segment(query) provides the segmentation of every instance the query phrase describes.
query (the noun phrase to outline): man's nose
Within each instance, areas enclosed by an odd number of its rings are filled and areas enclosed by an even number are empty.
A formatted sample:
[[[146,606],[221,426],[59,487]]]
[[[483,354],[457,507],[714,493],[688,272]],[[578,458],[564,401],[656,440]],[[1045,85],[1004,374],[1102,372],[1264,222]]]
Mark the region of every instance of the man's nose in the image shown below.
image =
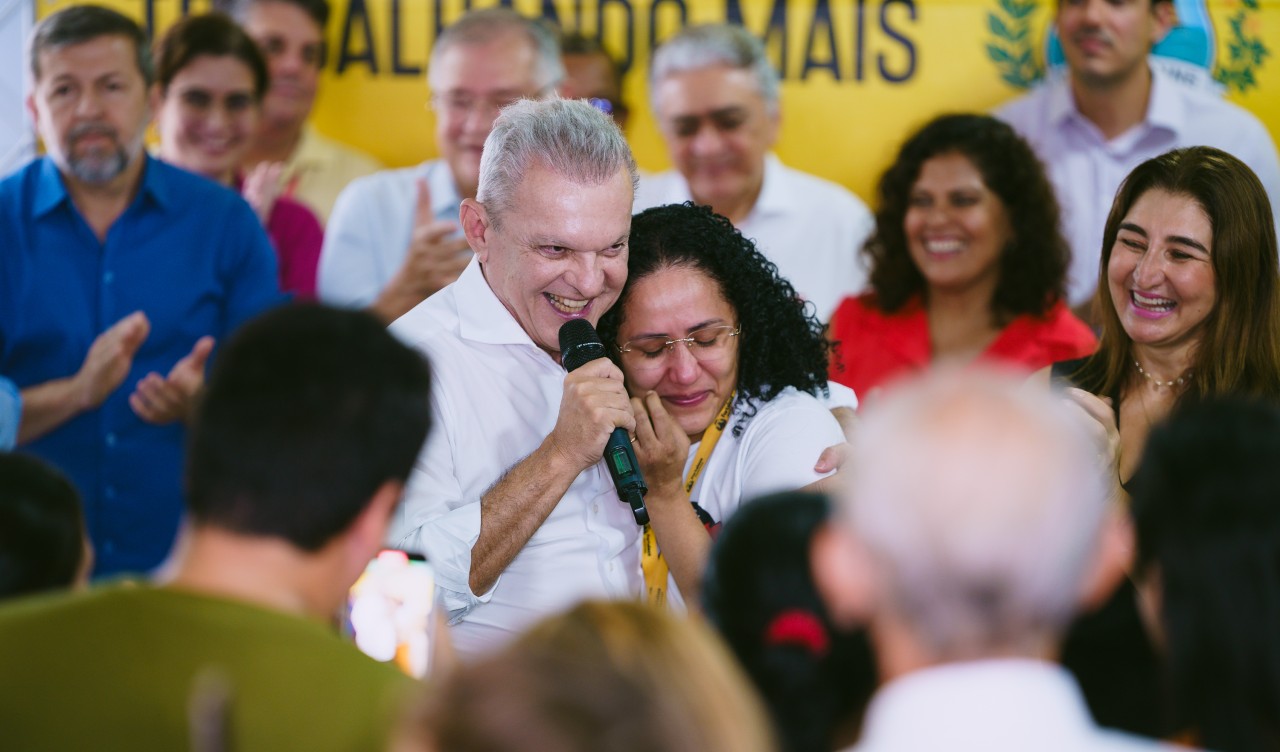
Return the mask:
[[[286,49],[278,54],[275,59],[272,68],[270,72],[273,77],[285,74],[295,74],[308,64],[301,50]]]
[[[1082,18],[1091,25],[1096,25],[1102,20],[1105,0],[1084,0],[1082,11]]]
[[[718,129],[710,122],[705,121],[700,123],[698,129],[693,135],[690,146],[692,152],[699,155],[712,154],[718,151],[721,147],[723,138]]]
[[[597,253],[584,252],[586,253],[574,253],[573,275],[572,284],[577,291],[586,298],[593,298],[597,296],[603,291],[605,275]]]
[[[467,110],[463,123],[464,131],[470,134],[487,138],[498,112],[487,103],[481,102],[475,104]]]
[[[97,91],[92,87],[85,87],[80,94],[77,100],[75,110],[77,117],[88,119],[93,119],[100,115],[102,111],[102,100]]]

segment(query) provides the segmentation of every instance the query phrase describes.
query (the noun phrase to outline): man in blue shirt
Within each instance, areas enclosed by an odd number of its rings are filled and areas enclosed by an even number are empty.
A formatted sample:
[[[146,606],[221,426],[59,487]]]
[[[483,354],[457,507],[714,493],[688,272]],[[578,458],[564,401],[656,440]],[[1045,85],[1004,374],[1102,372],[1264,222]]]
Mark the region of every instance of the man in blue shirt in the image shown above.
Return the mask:
[[[23,390],[18,442],[66,471],[84,497],[86,525],[97,551],[97,575],[150,569],[162,561],[174,540],[182,508],[181,472],[185,421],[203,384],[205,363],[216,341],[247,319],[280,301],[274,255],[254,212],[232,191],[149,158],[143,148],[152,73],[146,39],[137,24],[111,9],[75,5],[47,18],[36,27],[30,48],[33,91],[26,103],[48,153],[0,181],[0,371]]]

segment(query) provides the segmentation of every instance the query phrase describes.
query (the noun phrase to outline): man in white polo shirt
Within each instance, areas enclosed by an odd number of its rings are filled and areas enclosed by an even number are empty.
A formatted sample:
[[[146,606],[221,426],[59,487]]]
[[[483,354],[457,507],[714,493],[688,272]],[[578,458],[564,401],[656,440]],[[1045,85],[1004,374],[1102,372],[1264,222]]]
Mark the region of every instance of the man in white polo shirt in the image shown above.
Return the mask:
[[[861,199],[839,185],[788,167],[770,153],[780,126],[779,78],[760,41],[740,26],[725,23],[688,27],[664,43],[654,54],[650,74],[651,103],[675,170],[641,179],[635,210],[692,200],[728,218],[746,237],[751,238],[804,298],[812,302],[820,319],[827,320],[843,297],[861,291],[867,274],[858,260],[859,249],[874,227],[873,217]]]
[[[482,148],[501,106],[521,98],[538,98],[551,95],[564,74],[558,43],[550,29],[507,8],[488,8],[467,13],[442,33],[432,49],[427,78],[436,119],[436,143],[441,156],[410,168],[383,171],[354,181],[339,197],[328,225],[318,272],[318,296],[326,302],[341,306],[366,307],[389,323],[458,277],[472,256],[458,226],[460,202],[476,195]]]

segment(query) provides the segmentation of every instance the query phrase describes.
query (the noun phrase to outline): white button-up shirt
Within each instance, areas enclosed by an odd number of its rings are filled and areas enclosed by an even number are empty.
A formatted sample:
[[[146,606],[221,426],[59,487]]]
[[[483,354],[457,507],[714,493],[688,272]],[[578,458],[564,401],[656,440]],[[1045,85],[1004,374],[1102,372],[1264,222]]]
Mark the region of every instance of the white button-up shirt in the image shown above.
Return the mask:
[[[827,322],[842,298],[859,293],[866,286],[867,272],[859,258],[860,249],[874,229],[874,218],[864,203],[846,188],[826,180],[787,167],[771,154],[766,156],[761,192],[748,215],[737,227],[778,268],[780,275],[791,283],[802,297],[815,305],[818,318]],[[656,206],[691,201],[692,197],[686,179],[675,170],[641,178],[634,205],[636,212]]]
[[[472,550],[481,529],[481,497],[511,468],[535,450],[555,427],[566,373],[557,361],[537,347],[488,286],[477,260],[473,260],[458,280],[398,319],[390,330],[429,357],[433,371],[432,404],[436,422],[412,474],[404,500],[392,523],[391,545],[424,552],[433,564],[453,629],[451,635],[461,655],[470,656],[494,649],[547,613],[563,609],[584,598],[635,598],[641,593],[639,531],[629,507],[621,502],[602,462],[584,471],[487,593],[475,594],[468,587]]]
[[[1104,226],[1117,189],[1125,177],[1142,162],[1177,148],[1200,145],[1212,146],[1233,154],[1257,173],[1270,198],[1274,213],[1280,195],[1280,161],[1267,129],[1251,113],[1215,95],[1179,82],[1158,66],[1151,66],[1153,80],[1146,116],[1142,123],[1108,142],[1096,126],[1077,110],[1065,71],[1056,74],[1032,92],[1004,106],[995,114],[1015,128],[1031,145],[1047,169],[1063,211],[1063,228],[1072,250],[1068,296],[1073,305],[1087,301],[1096,289]]]

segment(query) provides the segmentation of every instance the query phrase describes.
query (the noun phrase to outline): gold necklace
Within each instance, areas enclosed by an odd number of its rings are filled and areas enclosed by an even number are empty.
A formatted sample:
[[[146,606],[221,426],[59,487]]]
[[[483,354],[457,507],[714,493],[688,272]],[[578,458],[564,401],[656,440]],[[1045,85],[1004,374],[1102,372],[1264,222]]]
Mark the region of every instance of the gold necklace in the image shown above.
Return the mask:
[[[1133,362],[1139,373],[1144,377],[1159,387],[1172,388],[1170,387],[1181,386],[1192,378],[1192,374],[1187,373],[1179,376],[1175,379],[1170,381],[1163,381],[1147,373],[1142,367],[1136,357]]]

